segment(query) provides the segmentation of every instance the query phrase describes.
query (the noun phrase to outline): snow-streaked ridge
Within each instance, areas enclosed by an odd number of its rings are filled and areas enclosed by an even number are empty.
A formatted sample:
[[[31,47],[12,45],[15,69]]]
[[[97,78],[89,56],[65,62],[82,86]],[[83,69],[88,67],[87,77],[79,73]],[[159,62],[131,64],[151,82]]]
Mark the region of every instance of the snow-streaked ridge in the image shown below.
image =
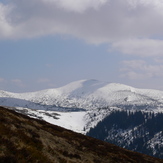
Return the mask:
[[[62,87],[53,89],[49,89],[35,92],[23,93],[15,93],[0,91],[0,104],[3,105],[15,106],[26,107],[34,109],[49,109],[54,110],[58,107],[75,108],[82,108],[87,110],[102,107],[122,105],[144,105],[159,106],[159,110],[163,105],[163,91],[154,90],[146,89],[139,89],[129,86],[123,84],[103,82],[95,80],[81,80],[79,81],[73,82]]]
[[[0,105],[5,106],[11,106],[13,110],[32,117],[44,120],[50,123],[84,134],[88,133],[92,128],[94,128],[114,111],[121,111],[125,109],[133,113],[139,110],[146,112],[158,114],[158,112],[163,112],[163,91],[148,89],[140,89],[129,86],[123,84],[103,82],[95,80],[81,80],[79,81],[73,82],[62,87],[53,89],[48,89],[35,92],[21,93],[13,93],[4,91],[0,91]],[[157,153],[156,148],[161,141],[161,133],[156,133],[149,143],[147,141],[149,148],[153,149],[153,153]],[[128,143],[132,142],[131,131],[133,130],[130,129],[122,131],[123,130],[117,131],[117,137],[120,133]],[[116,135],[114,133],[113,140]]]

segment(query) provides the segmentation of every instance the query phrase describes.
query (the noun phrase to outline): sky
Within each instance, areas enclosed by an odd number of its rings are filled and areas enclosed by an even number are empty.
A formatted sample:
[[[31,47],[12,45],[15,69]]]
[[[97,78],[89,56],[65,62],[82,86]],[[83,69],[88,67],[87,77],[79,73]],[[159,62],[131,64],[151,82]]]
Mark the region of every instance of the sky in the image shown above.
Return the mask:
[[[163,0],[71,0],[0,0],[0,90],[4,90],[12,92],[28,92],[59,87],[74,81],[85,79],[94,79],[102,81],[118,83],[129,85],[137,88],[154,89],[163,90],[163,11]]]

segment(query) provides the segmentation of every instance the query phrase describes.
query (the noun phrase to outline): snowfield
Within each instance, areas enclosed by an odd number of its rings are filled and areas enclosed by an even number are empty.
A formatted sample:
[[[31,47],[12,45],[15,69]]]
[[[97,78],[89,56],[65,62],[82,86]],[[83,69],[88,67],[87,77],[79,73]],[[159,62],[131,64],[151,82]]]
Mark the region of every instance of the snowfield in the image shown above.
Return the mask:
[[[130,112],[134,113],[139,110],[143,113],[154,113],[155,117],[158,114],[163,112],[163,91],[148,89],[139,89],[129,86],[121,84],[115,83],[111,83],[103,82],[95,80],[82,80],[73,82],[64,86],[59,88],[43,90],[35,92],[21,93],[13,93],[5,91],[0,91],[0,105],[11,109],[34,118],[44,120],[48,122],[74,131],[80,133],[85,134],[89,133],[92,129],[96,128],[103,120],[108,117],[115,111],[120,111],[127,110],[128,114]],[[116,130],[114,128],[108,131],[108,135],[104,140],[106,141],[107,139],[114,140],[117,138],[118,142],[122,144],[122,147],[126,147],[130,147],[133,142],[137,137],[134,138],[132,134],[133,130],[138,131],[136,130],[140,127],[135,125],[134,129],[128,128],[126,130],[122,129]],[[147,148],[151,149],[153,156],[159,153],[159,150],[163,149],[162,138],[162,131],[158,131],[147,143]],[[123,141],[125,144],[123,146]],[[104,129],[107,131],[107,128]]]
[[[34,109],[45,110],[55,110],[60,107],[61,108],[72,108],[76,109],[80,108],[88,110],[92,109],[105,107],[109,106],[126,105],[149,105],[153,107],[152,109],[159,109],[163,110],[163,91],[144,89],[139,89],[131,87],[126,85],[114,83],[101,82],[96,80],[82,80],[73,82],[65,86],[59,88],[53,89],[49,89],[35,92],[23,93],[13,93],[4,91],[0,91],[0,105],[15,107],[22,107]]]
[[[73,82],[64,86],[59,88],[43,90],[35,92],[21,93],[13,93],[4,91],[0,91],[0,105],[5,106],[14,107],[17,111],[28,115],[37,118],[42,119],[50,123],[54,124],[73,130],[77,132],[84,133],[88,132],[91,128],[95,127],[100,121],[110,114],[110,112],[116,109],[142,110],[147,111],[159,112],[163,112],[163,91],[154,90],[146,89],[139,89],[129,86],[121,84],[115,83],[111,83],[103,82],[95,80],[81,80],[79,81]]]
[[[64,86],[59,88],[43,90],[35,92],[21,93],[13,93],[4,91],[0,91],[0,105],[3,106],[15,107],[16,110],[23,113],[36,118],[42,119],[50,123],[58,125],[81,133],[85,133],[95,126],[103,119],[110,114],[111,111],[117,109],[142,110],[146,111],[163,112],[163,91],[154,90],[146,89],[139,89],[129,86],[121,84],[115,83],[111,83],[103,82],[95,80],[81,80],[79,81],[73,82]]]
[[[105,109],[95,109],[91,111],[80,111],[70,112],[56,111],[38,110],[20,107],[9,107],[9,109],[13,110],[22,114],[27,115],[30,117],[39,119],[44,120],[52,124],[54,124],[74,131],[80,133],[85,134],[91,129],[89,128],[94,128],[98,123],[99,122],[108,115],[110,114],[110,112],[119,108]],[[7,106],[6,108],[8,108]]]

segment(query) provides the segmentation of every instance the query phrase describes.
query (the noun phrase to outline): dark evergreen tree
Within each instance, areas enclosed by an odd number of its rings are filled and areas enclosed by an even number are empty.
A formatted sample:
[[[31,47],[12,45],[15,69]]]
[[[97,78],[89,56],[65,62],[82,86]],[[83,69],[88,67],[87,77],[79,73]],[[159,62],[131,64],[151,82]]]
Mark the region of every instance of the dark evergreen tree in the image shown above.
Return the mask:
[[[158,139],[162,140],[163,138],[163,113],[159,113],[155,114],[152,112],[143,112],[139,110],[140,111],[129,111],[125,110],[121,111],[119,110],[115,110],[108,116],[100,122],[99,122],[95,128],[90,129],[90,130],[87,134],[87,135],[106,141],[120,146],[125,148],[143,153],[157,157],[162,158],[163,158],[163,153],[160,151],[163,150],[163,146],[155,144],[157,145],[153,149],[150,147],[150,143],[152,139],[156,134],[161,133],[158,135]],[[157,150],[156,154],[153,150]]]

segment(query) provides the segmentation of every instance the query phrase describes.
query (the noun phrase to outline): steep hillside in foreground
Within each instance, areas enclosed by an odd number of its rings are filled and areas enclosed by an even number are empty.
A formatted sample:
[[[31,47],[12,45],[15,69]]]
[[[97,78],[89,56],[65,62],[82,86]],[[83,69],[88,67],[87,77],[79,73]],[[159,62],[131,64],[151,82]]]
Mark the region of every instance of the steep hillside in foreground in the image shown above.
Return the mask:
[[[119,162],[124,163],[131,162],[146,163],[163,163],[163,160],[158,159],[145,155],[123,149],[111,144],[92,138],[79,134],[73,132],[57,126],[52,125],[46,122],[34,119],[28,117],[7,109],[0,107],[0,155],[0,162],[3,163],[23,163],[29,162],[33,163],[38,162],[51,163],[49,162],[58,163],[87,163],[111,163],[115,163]]]

